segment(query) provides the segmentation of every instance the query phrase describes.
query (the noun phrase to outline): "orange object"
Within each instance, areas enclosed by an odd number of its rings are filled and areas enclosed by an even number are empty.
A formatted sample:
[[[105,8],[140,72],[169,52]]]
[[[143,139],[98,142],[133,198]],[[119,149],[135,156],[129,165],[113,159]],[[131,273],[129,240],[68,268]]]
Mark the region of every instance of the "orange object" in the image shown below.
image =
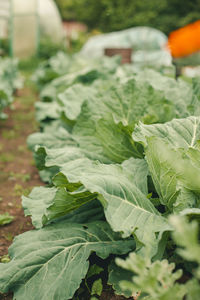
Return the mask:
[[[200,51],[200,20],[185,26],[169,34],[168,43],[167,45],[171,53],[172,57],[177,58],[187,56],[196,52]]]

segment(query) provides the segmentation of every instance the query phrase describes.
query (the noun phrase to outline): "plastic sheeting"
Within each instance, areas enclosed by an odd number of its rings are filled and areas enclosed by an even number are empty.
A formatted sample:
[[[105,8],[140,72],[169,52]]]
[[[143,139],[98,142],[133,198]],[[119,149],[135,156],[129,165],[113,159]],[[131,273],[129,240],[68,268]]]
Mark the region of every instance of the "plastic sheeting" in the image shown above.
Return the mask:
[[[56,5],[54,1],[50,0],[39,0],[38,6],[39,8],[39,15],[41,34],[43,36],[47,36],[51,38],[55,43],[58,43],[62,41],[64,37],[64,32],[60,15]]]
[[[159,65],[170,66],[172,60],[170,54],[165,48],[167,41],[167,36],[159,30],[153,28],[147,27],[136,27],[128,29],[122,31],[99,35],[91,38],[88,41],[81,50],[81,54],[90,57],[98,57],[104,55],[104,48],[133,48],[132,59],[133,63],[137,64],[146,65]]]
[[[38,24],[37,9],[37,0],[28,0],[30,1],[22,0],[12,0],[12,6],[11,11],[12,15],[11,24],[11,31],[12,53],[14,56],[23,57],[34,55],[37,49],[38,40],[39,32]]]
[[[36,51],[39,45],[39,40],[48,37],[54,43],[59,43],[63,41],[64,35],[61,18],[59,14],[58,10],[53,0],[0,0],[0,39],[8,39],[9,41],[11,53],[18,57],[27,57],[33,55]]]

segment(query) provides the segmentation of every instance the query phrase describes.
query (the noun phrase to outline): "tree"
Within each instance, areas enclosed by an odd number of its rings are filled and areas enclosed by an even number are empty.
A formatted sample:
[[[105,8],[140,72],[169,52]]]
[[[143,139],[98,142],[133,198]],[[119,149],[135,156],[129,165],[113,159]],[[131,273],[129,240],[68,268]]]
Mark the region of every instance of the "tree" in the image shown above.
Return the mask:
[[[92,0],[56,0],[64,20],[76,20],[84,23],[91,29],[99,29],[105,32],[120,30],[136,26],[150,26],[159,29],[167,34],[172,31],[194,21],[200,19],[200,0],[185,0],[184,3],[179,0],[142,0],[144,1],[136,0],[100,0],[96,1]]]

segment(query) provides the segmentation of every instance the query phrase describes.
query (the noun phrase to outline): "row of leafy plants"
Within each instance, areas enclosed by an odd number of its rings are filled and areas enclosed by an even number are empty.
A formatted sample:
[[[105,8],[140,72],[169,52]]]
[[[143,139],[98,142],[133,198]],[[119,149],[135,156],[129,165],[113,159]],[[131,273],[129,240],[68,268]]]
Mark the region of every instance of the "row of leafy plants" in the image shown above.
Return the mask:
[[[7,118],[6,114],[3,112],[6,107],[10,105],[13,101],[13,94],[17,89],[22,87],[22,80],[19,75],[18,70],[18,61],[14,59],[6,58],[0,58],[0,120],[3,120]]]
[[[75,299],[96,299],[101,295],[103,286],[112,286],[116,294],[137,299],[160,300],[198,299],[200,291],[199,244],[200,149],[199,145],[200,135],[200,80],[196,77],[191,84],[165,76],[153,70],[142,70],[134,73],[132,66],[121,66],[119,58],[86,59],[78,55],[71,57],[59,52],[39,68],[33,77],[39,88],[41,101],[36,103],[36,116],[40,124],[41,131],[33,134],[28,138],[28,144],[33,153],[42,179],[48,186],[34,188],[28,197],[24,197],[22,202],[25,214],[31,216],[32,222],[36,229],[18,236],[8,251],[12,261],[6,264],[0,264],[0,291],[4,293],[10,291],[14,291],[14,299]]]

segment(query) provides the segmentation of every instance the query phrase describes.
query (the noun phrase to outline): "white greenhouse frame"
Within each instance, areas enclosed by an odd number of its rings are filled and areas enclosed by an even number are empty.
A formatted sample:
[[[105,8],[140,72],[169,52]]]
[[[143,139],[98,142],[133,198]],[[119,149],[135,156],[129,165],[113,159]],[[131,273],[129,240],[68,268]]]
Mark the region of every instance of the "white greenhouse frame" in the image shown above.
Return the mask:
[[[16,56],[20,58],[25,57],[31,56],[37,54],[39,47],[40,43],[40,39],[42,35],[41,30],[40,10],[43,4],[42,1],[46,1],[51,7],[51,10],[55,6],[55,12],[57,19],[57,24],[59,21],[59,14],[56,10],[57,10],[56,4],[51,0],[0,0],[0,29],[1,37],[5,36],[8,41],[9,45],[9,53],[11,57]],[[62,30],[61,23],[60,26],[60,31],[59,35],[52,34],[52,40],[54,43],[58,43],[64,38],[64,34]],[[30,26],[22,26],[25,24],[30,24]],[[43,13],[43,18],[45,18],[45,14]],[[52,18],[49,22],[52,23]],[[27,18],[27,22],[25,21]]]

